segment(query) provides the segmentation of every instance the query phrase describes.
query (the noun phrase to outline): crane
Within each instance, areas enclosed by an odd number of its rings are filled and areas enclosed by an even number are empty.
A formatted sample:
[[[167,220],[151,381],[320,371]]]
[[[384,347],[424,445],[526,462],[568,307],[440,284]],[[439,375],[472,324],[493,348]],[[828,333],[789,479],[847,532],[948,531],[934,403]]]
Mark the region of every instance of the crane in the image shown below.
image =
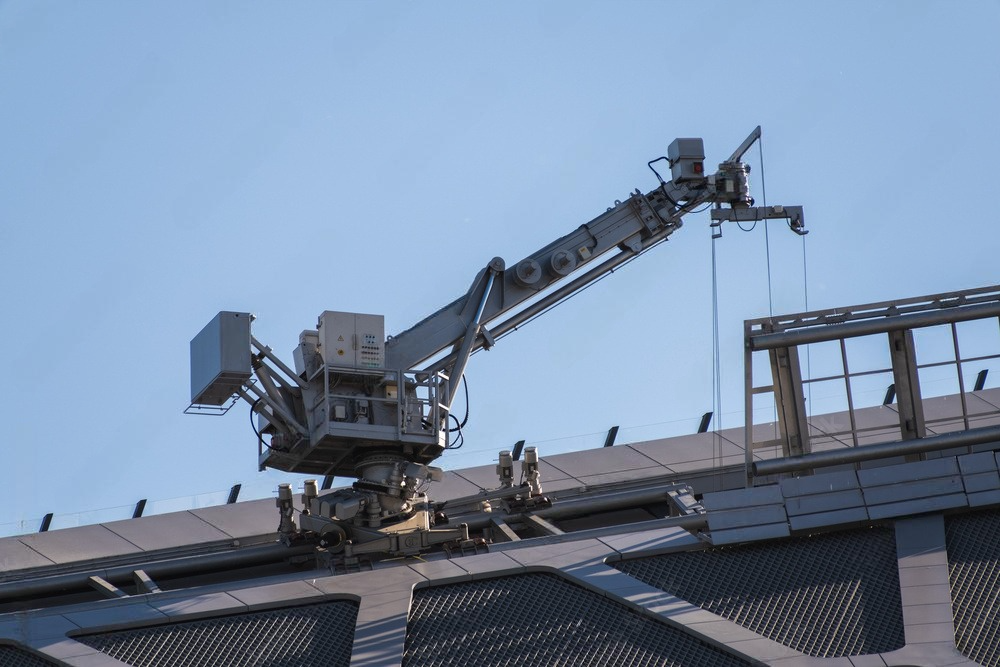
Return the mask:
[[[756,207],[750,193],[749,166],[740,159],[760,136],[759,125],[712,175],[706,172],[703,139],[679,138],[670,143],[666,155],[649,163],[660,184],[646,193],[638,189],[591,220],[511,265],[496,256],[484,265],[463,295],[398,334],[386,336],[383,315],[329,311],[319,314],[316,327],[301,332],[291,368],[252,335],[250,313],[226,311],[218,313],[191,342],[191,412],[224,412],[241,399],[257,414],[258,466],[299,473],[357,478],[352,487],[320,494],[313,480],[305,484],[298,527],[293,516],[294,499],[289,485],[279,486],[280,532],[288,538],[315,537],[327,548],[356,553],[413,554],[436,544],[469,542],[467,528],[447,526],[423,489],[426,482],[441,479],[441,470],[430,465],[451,446],[451,436],[464,425],[452,410],[470,355],[496,344],[497,339],[671,237],[688,214],[710,206],[711,225],[719,230],[724,222],[784,219],[792,231],[806,235],[802,206]],[[547,502],[539,483],[537,451],[530,447],[525,450],[525,486],[514,486],[510,453],[500,453],[500,488],[494,495],[522,505]],[[653,166],[662,159],[669,163],[671,181],[664,181]]]

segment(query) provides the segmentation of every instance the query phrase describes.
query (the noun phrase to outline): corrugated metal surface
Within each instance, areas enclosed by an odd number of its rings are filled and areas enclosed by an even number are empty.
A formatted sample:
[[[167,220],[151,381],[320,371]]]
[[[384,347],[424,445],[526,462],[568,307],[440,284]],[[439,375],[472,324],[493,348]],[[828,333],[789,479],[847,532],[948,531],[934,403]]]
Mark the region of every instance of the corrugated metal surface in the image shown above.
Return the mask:
[[[28,651],[14,646],[6,645],[0,645],[0,667],[50,667],[57,664]]]
[[[82,642],[128,664],[138,667],[190,667],[212,665],[239,667],[286,665],[349,665],[358,605],[350,601],[335,601],[327,603],[208,619],[77,637]]]
[[[726,547],[629,560],[613,564],[622,572],[677,596],[766,637],[814,657],[838,657],[892,651],[905,645],[894,534],[885,528],[851,531],[740,547]]]
[[[955,624],[956,645],[963,654],[986,667],[1000,667],[1000,617],[997,612],[1000,607],[1000,511],[990,511],[947,517],[946,522],[946,533],[950,580]]]
[[[501,578],[447,585],[419,590],[414,594],[408,625],[403,664],[407,667],[441,667],[449,665],[474,665],[478,667],[509,665],[568,665],[583,667],[666,665],[674,667],[736,667],[748,663],[724,653],[679,630],[615,603],[602,596],[550,574],[532,573]]]

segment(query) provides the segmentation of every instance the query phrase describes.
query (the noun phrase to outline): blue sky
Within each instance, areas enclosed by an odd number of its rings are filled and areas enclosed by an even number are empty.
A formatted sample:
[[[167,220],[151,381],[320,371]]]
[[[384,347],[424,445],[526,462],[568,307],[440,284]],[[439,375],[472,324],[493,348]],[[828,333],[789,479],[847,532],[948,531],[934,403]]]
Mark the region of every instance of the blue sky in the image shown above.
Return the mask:
[[[6,377],[2,390],[5,460],[0,487],[0,524],[228,489],[236,481],[265,491],[291,475],[256,472],[254,440],[243,405],[222,419],[183,416],[188,397],[188,342],[219,309],[255,312],[255,334],[289,361],[299,333],[324,309],[385,313],[388,332],[399,332],[464,292],[477,271],[495,255],[512,263],[602,212],[635,188],[650,190],[657,182],[645,165],[678,136],[703,136],[710,163],[724,159],[757,124],[763,125],[767,203],[802,204],[812,231],[805,244],[776,224],[769,233],[774,312],[802,311],[806,284],[812,309],[996,284],[998,104],[1000,2],[689,3],[651,2],[445,3],[0,3],[0,268]],[[622,425],[621,442],[691,431],[712,404],[711,245],[706,216],[692,216],[670,242],[471,361],[468,371],[472,410],[464,449],[441,458],[445,468],[487,464],[519,438],[537,443],[543,454],[599,444],[610,425]],[[765,237],[761,226],[751,234],[729,228],[717,246],[724,427],[742,424],[742,320],[769,312]],[[752,178],[760,200],[761,174],[754,149]]]

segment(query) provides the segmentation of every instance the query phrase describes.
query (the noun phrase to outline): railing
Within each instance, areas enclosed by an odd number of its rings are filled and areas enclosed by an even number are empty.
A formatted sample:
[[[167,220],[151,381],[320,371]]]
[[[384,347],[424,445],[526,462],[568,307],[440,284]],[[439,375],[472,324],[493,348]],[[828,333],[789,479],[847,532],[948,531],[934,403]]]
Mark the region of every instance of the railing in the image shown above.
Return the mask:
[[[752,478],[755,452],[780,448],[779,456],[796,457],[832,447],[857,447],[918,439],[995,424],[1000,408],[978,395],[990,370],[1000,373],[1000,286],[990,287],[838,309],[751,320],[745,323],[745,435],[748,480]],[[764,439],[752,416],[761,409],[760,401],[770,402],[776,427]],[[829,429],[816,424],[818,414],[846,411],[845,428]],[[926,401],[930,396],[954,395],[958,401]],[[768,375],[769,384],[755,381],[756,375]],[[861,410],[882,405],[885,411]],[[819,367],[815,377],[809,372],[813,366]],[[858,401],[859,392],[869,400]],[[803,378],[803,361],[808,371]]]

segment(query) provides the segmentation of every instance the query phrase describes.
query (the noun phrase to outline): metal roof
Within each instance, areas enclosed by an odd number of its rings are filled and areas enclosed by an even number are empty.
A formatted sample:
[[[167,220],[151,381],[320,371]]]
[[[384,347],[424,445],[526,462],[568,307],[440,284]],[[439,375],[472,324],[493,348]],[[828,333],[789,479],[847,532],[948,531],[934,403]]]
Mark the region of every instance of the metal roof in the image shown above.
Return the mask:
[[[542,484],[558,506],[577,506],[573,519],[551,513],[535,536],[492,544],[489,553],[470,555],[431,553],[421,558],[376,560],[357,573],[331,569],[305,548],[276,544],[278,516],[273,500],[262,500],[0,539],[0,665],[256,664],[253,655],[290,664],[429,665],[475,662],[485,664],[552,664],[552,654],[580,665],[593,657],[580,646],[608,646],[604,664],[741,664],[858,666],[872,664],[1000,664],[1000,632],[982,617],[985,596],[1000,599],[997,584],[1000,553],[1000,477],[994,443],[926,455],[923,461],[896,459],[845,466],[746,488],[742,428],[542,457]],[[497,484],[494,465],[451,471],[431,492],[435,500],[461,499]],[[690,484],[703,505],[686,516],[643,516],[641,511],[678,481]],[[821,435],[842,427],[846,412],[812,418],[813,451],[847,445]],[[899,419],[891,405],[854,411],[866,423],[891,431]],[[950,415],[955,396],[925,399],[926,414]],[[998,412],[1000,389],[968,393],[967,397]],[[317,645],[306,640],[322,628],[346,642]],[[149,647],[177,646],[188,662]],[[754,456],[764,461],[781,453],[762,448]],[[996,424],[1000,416],[977,417],[977,426]],[[965,524],[977,538],[963,541]],[[960,428],[944,420],[935,429]]]

